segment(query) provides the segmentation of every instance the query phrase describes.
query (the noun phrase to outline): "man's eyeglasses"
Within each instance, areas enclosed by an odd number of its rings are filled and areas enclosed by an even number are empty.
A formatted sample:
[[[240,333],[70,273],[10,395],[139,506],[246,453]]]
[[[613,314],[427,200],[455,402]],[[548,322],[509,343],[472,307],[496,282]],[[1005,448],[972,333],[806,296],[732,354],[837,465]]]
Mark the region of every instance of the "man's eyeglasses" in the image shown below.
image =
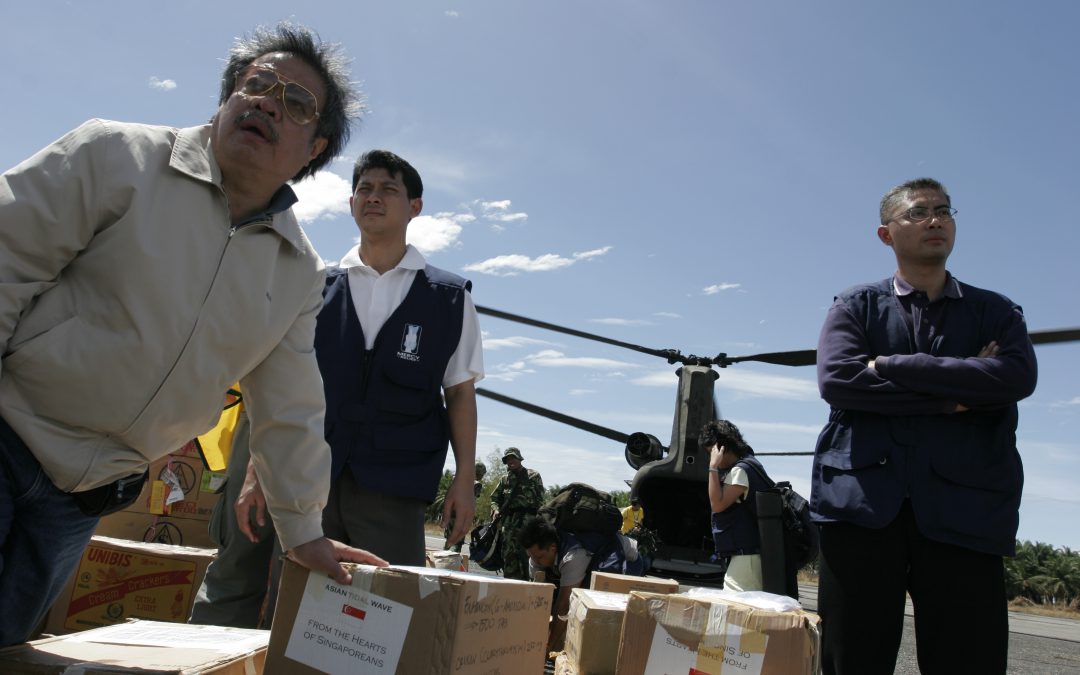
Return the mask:
[[[240,76],[236,91],[249,96],[264,96],[270,94],[280,83],[281,87],[281,98],[286,112],[293,121],[302,126],[307,124],[319,117],[317,98],[312,92],[298,83],[287,80],[271,68],[264,66],[253,66]]]
[[[951,220],[956,215],[957,210],[948,206],[940,206],[932,209],[928,207],[923,207],[913,207],[902,212],[893,218],[894,220],[901,217],[915,223],[919,223],[924,222],[932,218],[936,218],[944,220]]]

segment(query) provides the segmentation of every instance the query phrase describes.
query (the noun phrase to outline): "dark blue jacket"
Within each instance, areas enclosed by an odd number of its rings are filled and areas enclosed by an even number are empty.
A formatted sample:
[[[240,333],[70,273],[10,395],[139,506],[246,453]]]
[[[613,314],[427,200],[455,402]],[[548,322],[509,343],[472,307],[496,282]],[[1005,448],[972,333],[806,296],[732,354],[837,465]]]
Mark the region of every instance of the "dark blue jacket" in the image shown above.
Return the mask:
[[[849,289],[836,298],[824,325],[818,347],[818,377],[821,394],[831,407],[829,420],[818,438],[812,476],[811,509],[817,522],[843,521],[870,528],[882,528],[896,517],[905,499],[909,498],[921,533],[928,538],[991,554],[1014,555],[1023,472],[1016,444],[1017,402],[1033,392],[1037,374],[1035,356],[1020,307],[998,294],[960,283],[962,298],[947,298],[927,353],[918,353],[906,315],[889,280]],[[976,358],[980,350],[994,340],[1001,350],[995,357]],[[954,413],[958,403],[970,410]],[[873,357],[875,370],[865,367]]]
[[[381,329],[370,352],[365,350],[365,338],[353,306],[346,270],[328,269],[323,306],[316,325],[315,349],[324,384],[327,405],[325,433],[332,452],[332,479],[348,466],[360,486],[383,493],[429,501],[434,500],[449,444],[449,424],[440,389],[446,367],[460,339],[463,316],[463,295],[471,286],[466,280],[428,265],[417,273],[409,292]]]
[[[711,528],[717,557],[728,557],[732,555],[746,555],[760,553],[761,547],[756,511],[754,507],[757,492],[770,487],[759,473],[753,469],[755,465],[764,475],[764,469],[756,457],[748,456],[737,461],[736,466],[742,465],[748,476],[749,486],[743,501],[733,503],[726,511],[711,514]]]

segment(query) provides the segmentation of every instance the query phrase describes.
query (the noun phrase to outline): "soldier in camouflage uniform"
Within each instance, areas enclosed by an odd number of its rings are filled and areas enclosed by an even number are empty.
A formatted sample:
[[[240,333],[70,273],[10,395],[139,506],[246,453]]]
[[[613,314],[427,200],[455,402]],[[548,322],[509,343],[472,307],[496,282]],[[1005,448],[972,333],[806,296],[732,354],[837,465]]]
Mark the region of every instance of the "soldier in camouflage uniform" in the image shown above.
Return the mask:
[[[502,459],[508,470],[507,474],[498,484],[491,494],[492,507],[497,511],[500,530],[500,543],[503,561],[503,577],[513,579],[528,580],[528,556],[518,542],[518,534],[527,519],[535,515],[543,501],[544,489],[540,474],[533,470],[524,468],[521,463],[523,458],[519,449],[511,447],[506,450]]]

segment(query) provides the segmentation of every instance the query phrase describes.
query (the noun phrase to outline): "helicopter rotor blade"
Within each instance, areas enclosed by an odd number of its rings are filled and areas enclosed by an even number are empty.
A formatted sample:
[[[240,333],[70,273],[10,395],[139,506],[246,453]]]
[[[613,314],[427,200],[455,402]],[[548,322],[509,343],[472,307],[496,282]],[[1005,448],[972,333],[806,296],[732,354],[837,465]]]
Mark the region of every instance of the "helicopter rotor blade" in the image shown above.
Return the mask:
[[[603,343],[662,358],[673,364],[678,363],[685,365],[716,365],[723,368],[733,364],[750,361],[793,367],[808,366],[816,364],[816,349],[809,349],[764,353],[744,356],[730,357],[725,354],[720,354],[710,359],[691,355],[687,356],[675,349],[656,349],[625,342],[535,319],[483,306],[477,305],[476,309],[478,313]],[[1041,345],[1080,341],[1080,327],[1029,331],[1029,335],[1034,345]]]
[[[620,347],[670,360],[675,356],[680,356],[676,350],[659,350],[641,346],[574,329],[569,328],[483,306],[477,305],[476,309],[478,313],[549,330]]]
[[[717,359],[721,366],[747,361],[754,361],[787,366],[807,366],[816,364],[816,349],[768,353],[737,357],[729,357],[723,356]],[[1041,345],[1080,341],[1080,328],[1068,328],[1031,331],[1029,335],[1033,345]]]
[[[793,366],[807,366],[816,364],[816,349],[811,349],[766,353],[737,357],[722,357],[719,364],[723,367],[730,364],[748,361],[762,362],[776,365]]]
[[[1041,330],[1029,332],[1032,343],[1036,345],[1051,344],[1075,341],[1080,341],[1080,327],[1074,328]]]
[[[630,435],[552,410],[498,393],[479,386],[476,390],[477,395],[485,397],[558,422],[625,444],[629,441]]]

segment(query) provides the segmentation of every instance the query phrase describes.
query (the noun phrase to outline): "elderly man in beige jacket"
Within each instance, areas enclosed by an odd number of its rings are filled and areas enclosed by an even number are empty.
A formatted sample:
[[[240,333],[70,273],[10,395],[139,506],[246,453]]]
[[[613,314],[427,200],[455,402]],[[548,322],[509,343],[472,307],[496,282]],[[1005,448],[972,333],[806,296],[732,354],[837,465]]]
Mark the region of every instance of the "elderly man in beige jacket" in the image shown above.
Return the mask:
[[[303,27],[286,24],[259,30],[234,45],[222,79],[219,108],[210,124],[189,130],[92,120],[0,176],[0,515],[0,597],[11,611],[0,612],[0,646],[24,641],[44,615],[72,571],[100,516],[124,506],[137,496],[147,464],[210,428],[219,414],[224,393],[234,382],[241,382],[251,423],[251,453],[283,548],[299,562],[348,583],[341,561],[383,563],[379,558],[323,537],[320,519],[329,488],[330,453],[323,437],[324,395],[312,344],[323,284],[322,264],[290,211],[297,198],[287,183],[315,173],[343,149],[359,103],[341,56]]]

